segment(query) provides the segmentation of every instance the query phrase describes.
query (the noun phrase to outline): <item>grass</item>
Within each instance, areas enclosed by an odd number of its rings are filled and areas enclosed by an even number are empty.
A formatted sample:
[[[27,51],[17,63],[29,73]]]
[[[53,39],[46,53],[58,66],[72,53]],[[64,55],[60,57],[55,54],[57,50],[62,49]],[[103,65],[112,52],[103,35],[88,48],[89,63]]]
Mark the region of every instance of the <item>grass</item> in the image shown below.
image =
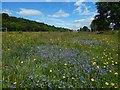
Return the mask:
[[[2,77],[2,84],[3,88],[38,88],[36,87],[45,88],[118,88],[120,83],[118,79],[118,70],[119,66],[118,55],[118,33],[117,31],[113,34],[100,34],[98,35],[94,33],[86,32],[79,33],[73,32],[18,32],[6,32],[2,34]]]

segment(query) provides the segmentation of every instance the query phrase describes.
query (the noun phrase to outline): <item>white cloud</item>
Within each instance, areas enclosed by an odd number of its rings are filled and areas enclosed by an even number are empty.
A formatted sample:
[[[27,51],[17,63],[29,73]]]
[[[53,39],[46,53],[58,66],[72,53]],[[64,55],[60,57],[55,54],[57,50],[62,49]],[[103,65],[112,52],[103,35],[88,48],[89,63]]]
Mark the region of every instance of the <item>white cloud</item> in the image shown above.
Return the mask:
[[[90,25],[92,21],[93,20],[95,15],[97,14],[95,13],[91,16],[86,18],[75,20],[72,22],[74,23],[80,26],[80,27],[87,26],[89,29],[90,27]]]
[[[47,2],[52,2],[52,0],[44,0]]]
[[[65,2],[71,2],[71,0],[65,0]]]
[[[85,7],[85,9],[83,13],[81,14],[86,14],[84,15],[89,14],[91,13],[88,9],[88,7]]]
[[[4,9],[2,12],[2,13],[6,13],[10,15],[14,12],[13,11],[8,9]]]
[[[88,23],[92,21],[94,19],[91,17],[88,18],[76,20],[72,21],[75,23]]]
[[[75,3],[76,6],[81,6],[82,4],[82,2],[86,1],[84,0],[79,0],[76,2]]]
[[[47,15],[50,17],[56,18],[63,17],[68,17],[69,15],[70,14],[63,11],[64,10],[59,10],[59,11],[52,15]]]
[[[41,12],[41,11],[33,9],[30,9],[20,8],[21,11],[17,12],[16,13],[23,16],[40,16],[44,14]]]
[[[82,12],[82,6],[85,5],[81,3],[86,0],[80,0],[76,1],[74,5],[78,7],[73,11],[80,13]]]
[[[85,6],[85,4],[81,4],[83,5],[77,7],[74,11],[80,15],[91,15],[95,12],[92,12],[89,10],[90,6]]]
[[[65,27],[71,29],[76,30],[80,28],[81,24],[75,24],[71,22],[67,22],[62,25]]]
[[[80,15],[91,15],[95,12],[92,12],[88,9],[92,7],[88,6],[86,6],[86,5],[82,3],[84,2],[89,2],[85,0],[78,0],[77,3],[76,1],[74,5],[78,7],[74,10],[74,13],[78,13]]]
[[[85,9],[81,14],[82,15],[93,15],[97,12],[92,12],[87,8],[90,8],[86,6]]]
[[[42,22],[39,20],[34,20],[37,22]]]
[[[81,13],[82,11],[82,7],[77,7],[75,10],[75,12]]]

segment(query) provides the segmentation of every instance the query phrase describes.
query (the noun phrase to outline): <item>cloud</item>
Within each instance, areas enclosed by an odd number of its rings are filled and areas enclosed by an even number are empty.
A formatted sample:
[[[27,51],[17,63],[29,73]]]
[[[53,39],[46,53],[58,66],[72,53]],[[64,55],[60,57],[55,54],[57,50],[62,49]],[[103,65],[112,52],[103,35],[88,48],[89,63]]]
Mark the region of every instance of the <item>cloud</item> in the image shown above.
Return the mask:
[[[82,2],[86,0],[79,0],[77,1],[76,1],[74,5],[78,7],[73,11],[80,13],[82,12],[82,6],[83,6]]]
[[[92,21],[93,20],[95,15],[96,15],[96,11],[93,15],[86,18],[75,20],[74,19],[73,23],[79,25],[80,27],[87,26],[89,29],[90,27],[90,25]]]
[[[89,9],[90,7],[89,6],[85,6],[85,4],[82,4],[82,5],[78,7],[74,10],[75,12],[73,13],[78,13],[80,15],[91,15],[95,12],[91,12]]]
[[[47,2],[52,2],[52,0],[44,0]]]
[[[75,2],[76,7],[77,6],[81,6],[82,4],[82,2],[86,1],[84,0],[79,0]]]
[[[78,13],[80,15],[91,15],[95,12],[92,12],[88,9],[92,7],[88,6],[86,6],[86,5],[82,3],[84,2],[88,2],[85,0],[78,0],[77,3],[76,1],[74,5],[78,7],[74,10],[74,13]]]
[[[87,23],[92,21],[93,19],[94,18],[90,17],[85,19],[74,20],[73,23]]]
[[[52,15],[47,15],[50,17],[56,18],[63,17],[68,17],[69,15],[70,14],[63,11],[64,10],[59,10],[59,11]]]
[[[6,13],[10,15],[15,11],[13,11],[8,9],[4,9],[2,12],[2,13]]]
[[[76,30],[80,28],[81,24],[79,23],[80,24],[76,24],[72,22],[65,22],[67,23],[63,23],[63,26],[70,29]]]
[[[33,9],[30,9],[20,8],[20,11],[19,12],[15,12],[18,14],[24,16],[42,16],[43,14],[41,11]]]
[[[84,10],[81,14],[82,15],[95,15],[93,14],[97,12],[92,12],[88,9],[90,8],[86,6]]]

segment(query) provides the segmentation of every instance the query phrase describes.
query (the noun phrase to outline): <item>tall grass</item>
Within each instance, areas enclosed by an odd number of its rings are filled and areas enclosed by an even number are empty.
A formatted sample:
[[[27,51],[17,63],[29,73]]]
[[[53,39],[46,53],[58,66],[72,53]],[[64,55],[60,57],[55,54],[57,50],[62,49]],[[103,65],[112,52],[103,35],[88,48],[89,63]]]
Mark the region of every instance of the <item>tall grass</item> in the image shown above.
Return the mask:
[[[118,33],[106,35],[107,34],[102,34],[98,35],[94,33],[87,32],[87,33],[65,32],[59,33],[61,32],[20,32],[22,33],[16,32],[8,32],[2,34],[3,41],[2,44],[2,69],[3,67],[2,73],[3,77],[2,80],[3,88],[38,88],[36,87],[45,88],[118,88],[120,83],[118,79],[118,67],[120,62],[118,60]]]

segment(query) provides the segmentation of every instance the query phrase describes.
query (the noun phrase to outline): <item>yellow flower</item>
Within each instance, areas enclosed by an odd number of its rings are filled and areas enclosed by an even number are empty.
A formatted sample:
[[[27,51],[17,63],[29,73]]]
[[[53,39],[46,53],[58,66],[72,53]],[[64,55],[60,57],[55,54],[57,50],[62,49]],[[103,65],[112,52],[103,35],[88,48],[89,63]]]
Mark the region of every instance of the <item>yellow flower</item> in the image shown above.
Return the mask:
[[[64,65],[67,66],[66,62]]]
[[[115,64],[118,64],[118,62],[115,62]]]
[[[21,65],[22,64],[25,62],[21,61]]]
[[[91,78],[91,81],[95,81],[94,78]]]
[[[102,54],[105,55],[105,53]]]
[[[97,66],[98,69],[100,66]]]
[[[34,62],[36,60],[34,57]]]
[[[116,84],[112,83],[111,82],[111,86],[114,86]]]
[[[112,72],[110,69],[109,72]]]
[[[64,75],[63,78],[66,78]]]
[[[116,85],[114,88],[118,88]]]
[[[111,64],[114,65],[114,63]]]
[[[105,63],[108,64],[108,62]]]
[[[118,75],[118,73],[116,72],[113,74]]]
[[[107,82],[104,83],[107,85],[109,85],[109,83]]]
[[[114,63],[114,61],[111,62]]]
[[[106,66],[106,63],[102,63],[105,64]]]
[[[107,57],[109,55],[104,55]]]
[[[113,59],[111,56],[111,61]]]
[[[95,65],[97,63],[95,61],[91,64]]]
[[[52,70],[49,71],[52,72]]]
[[[15,84],[17,84],[17,82],[12,83]]]
[[[74,77],[71,78],[74,79]]]
[[[106,68],[106,66],[103,67]]]

